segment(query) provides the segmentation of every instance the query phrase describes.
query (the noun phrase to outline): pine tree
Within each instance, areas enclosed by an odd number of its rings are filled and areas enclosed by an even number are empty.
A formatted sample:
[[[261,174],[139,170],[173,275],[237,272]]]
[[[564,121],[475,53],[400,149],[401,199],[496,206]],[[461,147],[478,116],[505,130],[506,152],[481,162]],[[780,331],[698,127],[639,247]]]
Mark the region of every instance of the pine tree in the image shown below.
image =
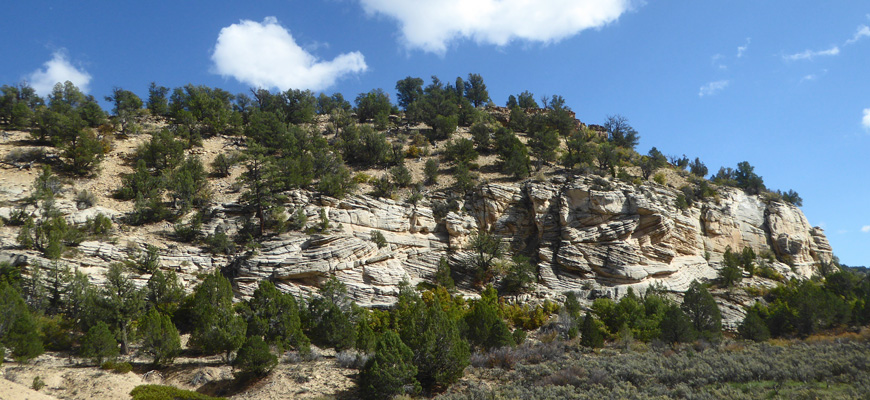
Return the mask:
[[[742,338],[759,342],[764,341],[770,338],[770,332],[767,326],[756,307],[753,307],[748,309],[743,321],[738,327],[738,331]]]
[[[298,304],[292,294],[280,292],[271,281],[262,280],[252,296],[240,310],[247,323],[247,336],[261,336],[269,344],[275,345],[281,350],[292,348],[299,350],[307,351],[309,346],[309,339],[302,333]]]
[[[688,342],[694,340],[695,336],[695,332],[691,321],[688,316],[680,307],[675,304],[671,304],[666,309],[659,327],[660,331],[660,339],[667,343],[673,343]]]

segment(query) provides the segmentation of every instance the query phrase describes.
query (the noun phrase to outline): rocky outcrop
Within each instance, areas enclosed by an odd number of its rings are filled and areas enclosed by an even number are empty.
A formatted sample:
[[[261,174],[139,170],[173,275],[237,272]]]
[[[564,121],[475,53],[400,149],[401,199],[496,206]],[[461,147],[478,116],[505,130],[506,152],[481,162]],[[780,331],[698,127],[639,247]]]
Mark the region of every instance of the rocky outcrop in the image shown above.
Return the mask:
[[[229,257],[214,256],[194,246],[157,243],[163,268],[176,270],[186,282],[195,283],[199,274],[220,268],[233,277],[240,296],[250,295],[260,280],[271,279],[281,289],[299,295],[311,295],[325,279],[333,275],[345,283],[354,299],[363,306],[380,307],[394,303],[400,282],[418,283],[431,280],[442,256],[450,259],[459,282],[470,283],[470,274],[460,266],[469,237],[480,229],[499,236],[515,252],[525,254],[538,263],[539,281],[534,294],[537,298],[557,297],[569,289],[589,301],[599,296],[620,297],[631,287],[641,291],[654,284],[680,294],[693,280],[715,279],[726,248],[741,251],[745,246],[776,261],[769,264],[786,277],[809,277],[819,263],[832,261],[832,250],[821,228],[812,228],[801,211],[790,204],[766,201],[733,188],[720,188],[717,194],[682,210],[676,206],[680,192],[657,184],[634,185],[595,176],[555,177],[548,182],[528,181],[516,184],[483,184],[461,199],[458,210],[436,219],[432,202],[424,201],[417,205],[358,195],[339,200],[300,190],[286,193],[286,210],[302,210],[308,217],[308,228],[264,239],[259,249],[244,251]],[[135,237],[127,237],[124,245],[105,242],[83,242],[78,247],[78,256],[63,261],[87,271],[102,272],[109,263],[122,261],[145,248]],[[207,234],[219,229],[232,234],[241,225],[238,205],[227,204],[215,209],[214,218],[203,226]],[[0,260],[30,263],[40,260],[37,254],[6,246],[0,253]],[[70,220],[85,220],[98,212],[117,217],[110,209],[85,211],[70,210]],[[371,237],[376,230],[386,239],[380,248]],[[739,305],[731,304],[729,318],[739,318]],[[322,229],[321,213],[327,217],[329,229]]]

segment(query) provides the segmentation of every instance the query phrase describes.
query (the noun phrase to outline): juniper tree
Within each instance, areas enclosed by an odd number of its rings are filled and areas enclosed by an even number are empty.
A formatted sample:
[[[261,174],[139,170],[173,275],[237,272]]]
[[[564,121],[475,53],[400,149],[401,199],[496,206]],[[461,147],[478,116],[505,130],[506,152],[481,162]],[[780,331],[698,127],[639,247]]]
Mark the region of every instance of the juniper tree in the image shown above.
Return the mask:
[[[703,337],[709,340],[717,340],[721,335],[721,314],[718,306],[714,298],[704,286],[697,281],[693,281],[690,285],[684,296],[683,302],[680,307],[689,317],[696,332]]]
[[[418,371],[413,362],[414,354],[410,348],[402,342],[397,334],[391,331],[385,331],[377,341],[374,356],[369,359],[360,373],[360,386],[361,396],[365,399],[390,399],[399,394],[416,394],[420,389],[420,384],[416,378]]]
[[[232,304],[233,294],[230,282],[217,271],[206,276],[204,280],[194,290],[191,307],[191,318],[192,330],[190,338],[190,346],[207,354],[224,353],[225,359],[229,360],[231,353],[241,346],[245,338],[246,325],[244,319],[236,315]]]
[[[146,353],[152,355],[152,363],[155,365],[167,365],[172,363],[181,350],[180,337],[177,329],[168,316],[160,312],[156,309],[152,309],[142,317],[138,326],[138,334],[141,339],[141,350]]]

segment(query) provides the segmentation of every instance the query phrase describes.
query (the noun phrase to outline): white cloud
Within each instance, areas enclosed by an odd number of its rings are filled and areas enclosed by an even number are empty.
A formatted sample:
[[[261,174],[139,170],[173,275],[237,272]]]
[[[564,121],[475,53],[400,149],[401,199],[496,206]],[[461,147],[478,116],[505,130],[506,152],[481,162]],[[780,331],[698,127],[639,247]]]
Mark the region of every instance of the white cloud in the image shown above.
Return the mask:
[[[803,52],[784,56],[785,59],[789,61],[806,60],[811,60],[816,57],[821,56],[834,56],[839,54],[840,50],[838,46],[835,46],[829,49],[816,51],[806,50]]]
[[[340,78],[348,74],[363,72],[368,69],[363,56],[360,52],[343,53],[330,61],[322,61],[299,46],[291,35],[289,31],[280,25],[275,17],[266,17],[262,23],[249,20],[244,20],[221,29],[211,57],[214,64],[212,72],[258,87],[264,88],[321,90],[331,86]]]
[[[44,68],[38,69],[29,74],[27,78],[28,82],[36,91],[41,96],[46,96],[51,93],[54,86],[58,83],[62,83],[69,81],[76,85],[83,92],[89,92],[88,86],[92,78],[87,72],[72,65],[68,59],[65,48],[54,52],[51,59],[43,64]]]
[[[751,38],[747,38],[746,41],[745,45],[741,46],[738,47],[737,52],[737,58],[741,58],[748,49],[749,45],[751,42]]]
[[[863,110],[862,126],[863,125],[866,129],[870,129],[870,108],[867,108]]]
[[[861,232],[866,233],[870,233],[870,225],[866,225],[861,228]]]
[[[851,39],[847,40],[844,44],[848,45],[852,44],[860,40],[865,37],[870,37],[870,26],[862,25],[858,27],[856,32]]]
[[[625,12],[631,9],[634,0],[421,0],[414,1],[399,0],[358,0],[369,15],[381,14],[399,21],[404,46],[436,53],[444,53],[449,43],[460,38],[474,39],[477,43],[502,46],[516,40],[547,43],[556,42],[590,28],[599,28],[615,21]]]
[[[721,80],[717,81],[711,82],[701,87],[698,94],[700,98],[701,97],[713,95],[717,93],[725,88],[729,85],[729,80]]]
[[[800,81],[802,83],[806,81],[813,81],[817,79],[817,76],[814,74],[807,74],[809,75],[805,75]]]

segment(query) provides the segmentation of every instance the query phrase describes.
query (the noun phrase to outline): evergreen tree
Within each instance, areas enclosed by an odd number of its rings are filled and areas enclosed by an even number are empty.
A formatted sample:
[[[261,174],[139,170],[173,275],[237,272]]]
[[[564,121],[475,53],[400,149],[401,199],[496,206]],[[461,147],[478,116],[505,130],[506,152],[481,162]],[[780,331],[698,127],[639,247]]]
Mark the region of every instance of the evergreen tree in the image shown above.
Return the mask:
[[[446,257],[442,256],[439,261],[439,263],[435,273],[434,280],[436,284],[443,287],[448,290],[453,290],[455,286],[450,267],[448,261]]]
[[[479,107],[490,101],[490,98],[485,84],[480,74],[470,73],[468,76],[468,81],[463,83],[464,88],[460,88],[457,83],[457,89],[460,90],[464,89],[465,96],[471,103],[475,107]]]
[[[759,342],[765,341],[770,338],[770,332],[765,322],[756,307],[752,307],[748,309],[744,319],[738,327],[738,331],[741,337],[747,340],[751,340]]]
[[[310,300],[309,306],[310,330],[310,336],[317,344],[332,347],[341,350],[352,348],[356,341],[356,330],[352,319],[354,304],[348,296],[346,287],[333,276],[322,285],[319,292],[320,296]]]
[[[466,331],[465,335],[473,346],[486,350],[502,347],[514,345],[512,335],[505,322],[499,315],[497,294],[494,288],[490,284],[481,294],[480,300],[474,304],[469,312],[465,317],[465,321]]]
[[[142,293],[128,276],[123,271],[123,264],[115,263],[110,266],[106,276],[106,282],[101,293],[100,305],[106,314],[106,321],[111,324],[116,331],[121,345],[121,354],[127,354],[129,346],[128,332],[131,325],[141,313],[144,305]]]
[[[243,380],[267,375],[278,363],[276,355],[272,354],[267,343],[259,336],[250,336],[240,348],[237,355],[233,362],[233,367],[239,370],[235,374],[238,379]]]
[[[680,307],[675,304],[670,304],[666,309],[660,324],[660,339],[667,343],[674,343],[689,342],[695,339],[695,331],[693,327],[692,322],[689,317]]]
[[[309,341],[302,331],[298,304],[292,294],[280,292],[271,281],[263,280],[250,299],[240,308],[242,316],[247,320],[247,337],[260,336],[269,344],[275,345],[281,350],[292,348],[303,351],[307,351],[309,347]]]
[[[245,338],[246,325],[244,320],[235,314],[232,301],[233,293],[230,282],[217,271],[206,276],[202,283],[194,289],[191,311],[191,321],[193,329],[190,338],[190,346],[208,354],[224,353],[227,360],[231,359],[230,354],[241,346]]]
[[[721,314],[718,306],[714,299],[707,289],[697,281],[693,281],[690,285],[684,296],[683,302],[681,308],[689,317],[696,332],[703,337],[709,340],[717,340],[721,335]]]
[[[84,357],[91,358],[95,364],[100,365],[106,360],[112,360],[119,355],[118,343],[106,323],[100,321],[90,328],[83,338],[80,349],[80,354]]]
[[[418,372],[413,362],[414,354],[411,349],[402,342],[397,334],[391,331],[387,331],[378,339],[374,356],[369,359],[360,374],[360,391],[363,399],[390,399],[399,394],[416,394],[420,389],[420,384],[415,377]]]
[[[39,335],[39,330],[37,322],[19,293],[8,282],[0,281],[0,348],[11,350],[11,354],[18,360],[28,360],[43,353],[43,345]]]
[[[586,315],[585,315],[581,329],[581,345],[594,348],[602,347],[604,342],[603,333],[591,313],[587,311]]]
[[[424,169],[424,173],[427,185],[438,184],[439,168],[439,162],[434,158],[430,158],[425,162]]]
[[[167,365],[172,363],[174,359],[179,353],[181,349],[179,333],[175,326],[167,315],[163,314],[155,309],[151,309],[140,321],[138,327],[139,338],[141,337],[141,347],[142,351],[153,356],[153,365]]]

